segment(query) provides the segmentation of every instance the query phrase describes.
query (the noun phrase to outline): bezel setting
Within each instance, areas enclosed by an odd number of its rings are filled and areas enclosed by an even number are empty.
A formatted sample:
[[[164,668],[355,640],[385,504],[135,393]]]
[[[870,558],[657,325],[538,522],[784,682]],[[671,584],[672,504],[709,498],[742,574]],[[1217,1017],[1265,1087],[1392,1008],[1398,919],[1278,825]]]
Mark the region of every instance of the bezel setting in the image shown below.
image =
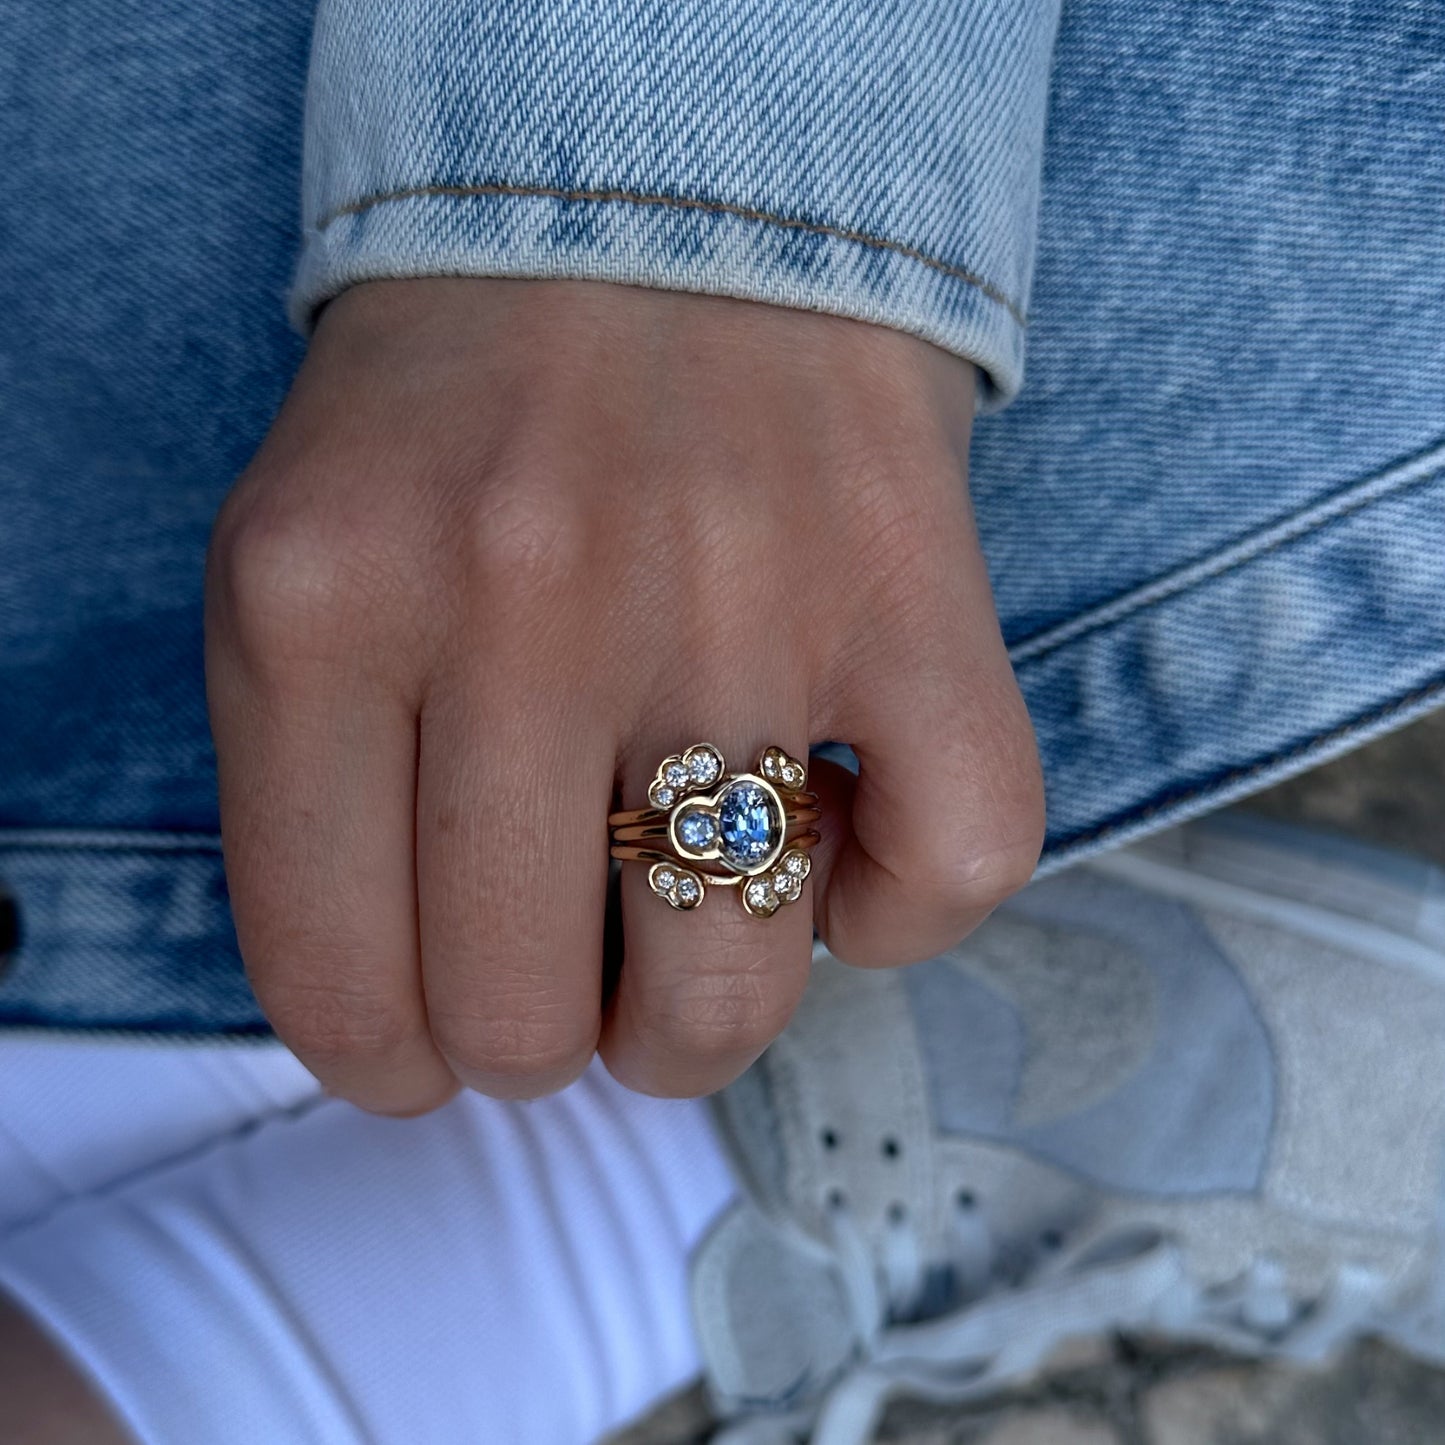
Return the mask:
[[[740,877],[750,877],[768,871],[776,861],[784,846],[786,808],[776,789],[763,778],[748,772],[724,777],[722,784],[712,794],[688,796],[685,806],[674,807],[669,819],[669,842],[680,857],[689,862],[716,862]],[[736,859],[727,844],[721,820],[726,798],[737,790],[749,786],[755,787],[762,796],[769,815],[768,824],[769,839],[765,852],[755,861],[745,865]],[[681,822],[697,813],[703,813],[713,821],[713,843],[704,847],[693,846],[681,836]]]
[[[766,747],[752,772],[728,773],[722,752],[711,743],[699,743],[662,761],[648,789],[649,807],[612,815],[612,857],[647,862],[649,887],[675,909],[686,911],[699,907],[710,888],[735,886],[745,912],[763,919],[802,896],[811,865],[807,850],[820,840],[810,826],[818,817],[816,796],[805,791],[806,767],[779,747]]]

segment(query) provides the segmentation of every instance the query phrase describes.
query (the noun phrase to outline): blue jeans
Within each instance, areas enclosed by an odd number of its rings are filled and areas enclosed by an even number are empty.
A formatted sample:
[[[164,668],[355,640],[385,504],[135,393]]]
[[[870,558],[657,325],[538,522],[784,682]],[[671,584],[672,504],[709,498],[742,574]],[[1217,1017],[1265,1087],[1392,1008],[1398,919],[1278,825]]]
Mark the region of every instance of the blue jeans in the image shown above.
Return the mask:
[[[1391,0],[1366,6],[1279,0],[1173,6],[1082,0],[1066,5],[1055,54],[1026,385],[1017,403],[977,424],[972,485],[1003,624],[1040,740],[1049,794],[1048,869],[1235,797],[1363,741],[1445,700],[1445,13]],[[245,1035],[265,1032],[234,949],[222,872],[201,667],[200,584],[209,520],[282,398],[303,344],[286,326],[309,19],[300,5],[20,3],[0,49],[0,155],[7,157],[0,237],[0,877],[17,904],[21,937],[0,980],[0,1024]],[[586,202],[550,200],[585,233]]]

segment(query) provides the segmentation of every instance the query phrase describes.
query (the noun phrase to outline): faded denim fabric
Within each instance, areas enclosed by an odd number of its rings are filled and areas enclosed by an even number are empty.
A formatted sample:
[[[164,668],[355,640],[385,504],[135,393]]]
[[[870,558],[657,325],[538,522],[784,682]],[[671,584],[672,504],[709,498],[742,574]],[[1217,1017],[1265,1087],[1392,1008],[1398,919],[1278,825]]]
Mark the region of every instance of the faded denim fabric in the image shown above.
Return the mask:
[[[715,293],[822,310],[905,329],[978,361],[1002,398],[1018,390],[1034,243],[1049,58],[1060,0],[730,0],[569,0],[565,3],[437,0],[320,0],[311,65],[304,186],[305,239],[292,313],[303,327],[319,303],[357,280],[430,273],[581,277]]]
[[[977,425],[972,486],[1005,631],[1040,738],[1051,807],[1046,869],[1236,796],[1445,703],[1445,10],[1402,1],[1234,0],[1162,7],[1137,0],[1068,0],[1056,41],[1024,392],[1007,410]],[[296,4],[161,0],[12,0],[0,56],[0,681],[0,875],[19,907],[20,944],[0,978],[0,1023],[250,1036],[265,1028],[241,976],[226,911],[201,673],[200,578],[210,517],[267,426],[301,352],[283,314],[300,241],[295,220],[309,16]],[[731,55],[736,70],[771,63],[788,105],[829,117],[826,136],[795,130],[784,150],[755,142],[748,172],[645,171],[669,152],[633,118],[600,102],[570,141],[518,90],[508,160],[568,150],[553,175],[601,185],[612,146],[621,184],[721,196],[922,246],[1027,291],[1017,214],[983,236],[961,202],[896,189],[869,211],[866,184],[849,193],[847,157],[895,155],[941,134],[952,75],[923,40],[890,56],[856,43],[897,78],[856,110],[824,108],[811,30],[777,24],[788,58]],[[548,254],[601,265],[612,225],[634,226],[623,247],[636,280],[681,285],[673,251],[649,252],[642,206],[489,194],[373,206],[304,255],[300,283],[364,256],[367,225],[396,225],[394,262],[422,275],[454,263],[427,240],[517,250],[516,272]],[[877,278],[846,257],[876,248],[831,238],[766,249],[767,221],[713,220],[656,206],[715,281],[792,286],[794,302],[830,309],[908,294],[900,253],[881,253]],[[376,86],[429,116],[432,60],[415,50],[416,88]],[[939,290],[886,323],[944,325],[951,305]],[[561,20],[515,61],[545,67],[567,29]],[[420,119],[417,148],[386,152],[424,172],[436,153]],[[700,107],[680,85],[671,96],[681,135]]]

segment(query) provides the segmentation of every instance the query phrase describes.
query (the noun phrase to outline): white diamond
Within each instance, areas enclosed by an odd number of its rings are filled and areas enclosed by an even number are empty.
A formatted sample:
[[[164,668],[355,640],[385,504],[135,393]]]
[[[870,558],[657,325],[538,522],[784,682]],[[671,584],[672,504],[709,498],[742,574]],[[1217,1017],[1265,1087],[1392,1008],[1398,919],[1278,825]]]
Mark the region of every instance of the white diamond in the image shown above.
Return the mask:
[[[670,807],[676,798],[673,790],[664,786],[659,786],[654,788],[652,796],[654,802],[658,807],[665,808]]]
[[[783,861],[783,865],[788,874],[801,879],[808,872],[809,861],[805,854],[795,852],[788,855]]]
[[[693,755],[689,764],[689,769],[693,780],[701,784],[710,783],[717,774],[718,768],[718,761],[715,755],[709,752],[700,752]]]
[[[779,769],[779,763],[776,756],[771,754],[764,758],[763,769],[765,775],[771,778],[777,776]]]
[[[685,903],[695,902],[700,896],[700,886],[694,879],[685,877],[677,881],[676,890],[678,898]]]
[[[682,787],[688,780],[688,772],[680,763],[673,763],[666,768],[664,775],[666,783],[674,787]]]
[[[783,779],[789,786],[799,786],[803,780],[803,773],[800,767],[790,764],[783,769]]]
[[[772,888],[766,880],[758,879],[747,885],[747,899],[754,907],[761,908],[767,907],[772,900]]]
[[[664,869],[657,872],[654,878],[654,886],[660,891],[664,893],[672,889],[677,880],[675,874],[669,870]]]
[[[801,881],[792,874],[784,872],[774,878],[774,886],[779,896],[787,900],[791,900],[797,896],[801,888]]]

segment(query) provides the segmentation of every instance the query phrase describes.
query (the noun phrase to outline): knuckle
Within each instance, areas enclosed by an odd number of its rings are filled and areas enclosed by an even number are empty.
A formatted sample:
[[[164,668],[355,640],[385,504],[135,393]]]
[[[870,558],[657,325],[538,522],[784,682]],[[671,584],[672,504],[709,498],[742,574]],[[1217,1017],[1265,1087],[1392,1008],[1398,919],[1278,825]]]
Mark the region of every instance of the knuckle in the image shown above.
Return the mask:
[[[459,1082],[449,1075],[446,1079],[425,1089],[375,1100],[365,1096],[351,1096],[350,1101],[365,1112],[392,1119],[411,1119],[418,1118],[442,1108],[455,1097],[460,1087]]]
[[[991,908],[1002,902],[1029,882],[1036,868],[1040,849],[1038,843],[1023,839],[1016,841],[1011,839],[1003,842],[994,841],[984,850],[976,854],[958,885],[958,897],[966,909]]]
[[[323,1074],[345,1066],[386,1063],[395,1060],[421,1041],[418,1024],[391,998],[317,985],[274,985],[263,992],[267,1016],[279,1037],[311,1067]]]
[[[1004,818],[988,819],[977,814],[959,826],[935,831],[932,837],[890,865],[912,907],[923,914],[945,922],[966,922],[990,910],[1029,883],[1037,866],[1043,839],[1042,814],[1016,813]]]
[[[992,742],[984,751],[986,766],[960,759],[956,795],[962,800],[957,807],[936,810],[924,836],[916,840],[917,854],[908,861],[908,871],[924,894],[943,912],[972,913],[993,907],[1027,884],[1034,874],[1045,838],[1046,816],[1041,769],[1027,717],[1020,701],[992,731]]]
[[[306,513],[272,514],[253,507],[241,520],[218,526],[210,557],[214,599],[239,641],[267,657],[312,653],[328,644],[347,622],[361,569],[356,551],[341,535],[322,526]]]
[[[491,604],[509,599],[530,602],[540,593],[555,590],[579,575],[586,558],[587,536],[585,524],[577,508],[569,503],[563,489],[549,485],[545,478],[529,477],[497,480],[476,504],[467,533],[470,566],[477,581],[477,593]]]
[[[937,851],[912,872],[922,905],[946,916],[968,916],[994,907],[1029,883],[1037,865],[1042,843],[1042,821],[1020,816],[1003,825],[995,823],[971,830],[969,836]]]
[[[639,1029],[645,1041],[662,1048],[666,1053],[689,1060],[691,1068],[720,1063],[761,1052],[785,1029],[795,1002],[785,990],[754,972],[699,975],[676,983],[668,991],[643,1002]]]
[[[452,1068],[483,1092],[500,1097],[531,1097],[563,1087],[584,1071],[596,1044],[596,1029],[562,1011],[532,1010],[511,1012],[490,1010],[483,1012],[449,1012],[433,1015],[431,1035]]]

